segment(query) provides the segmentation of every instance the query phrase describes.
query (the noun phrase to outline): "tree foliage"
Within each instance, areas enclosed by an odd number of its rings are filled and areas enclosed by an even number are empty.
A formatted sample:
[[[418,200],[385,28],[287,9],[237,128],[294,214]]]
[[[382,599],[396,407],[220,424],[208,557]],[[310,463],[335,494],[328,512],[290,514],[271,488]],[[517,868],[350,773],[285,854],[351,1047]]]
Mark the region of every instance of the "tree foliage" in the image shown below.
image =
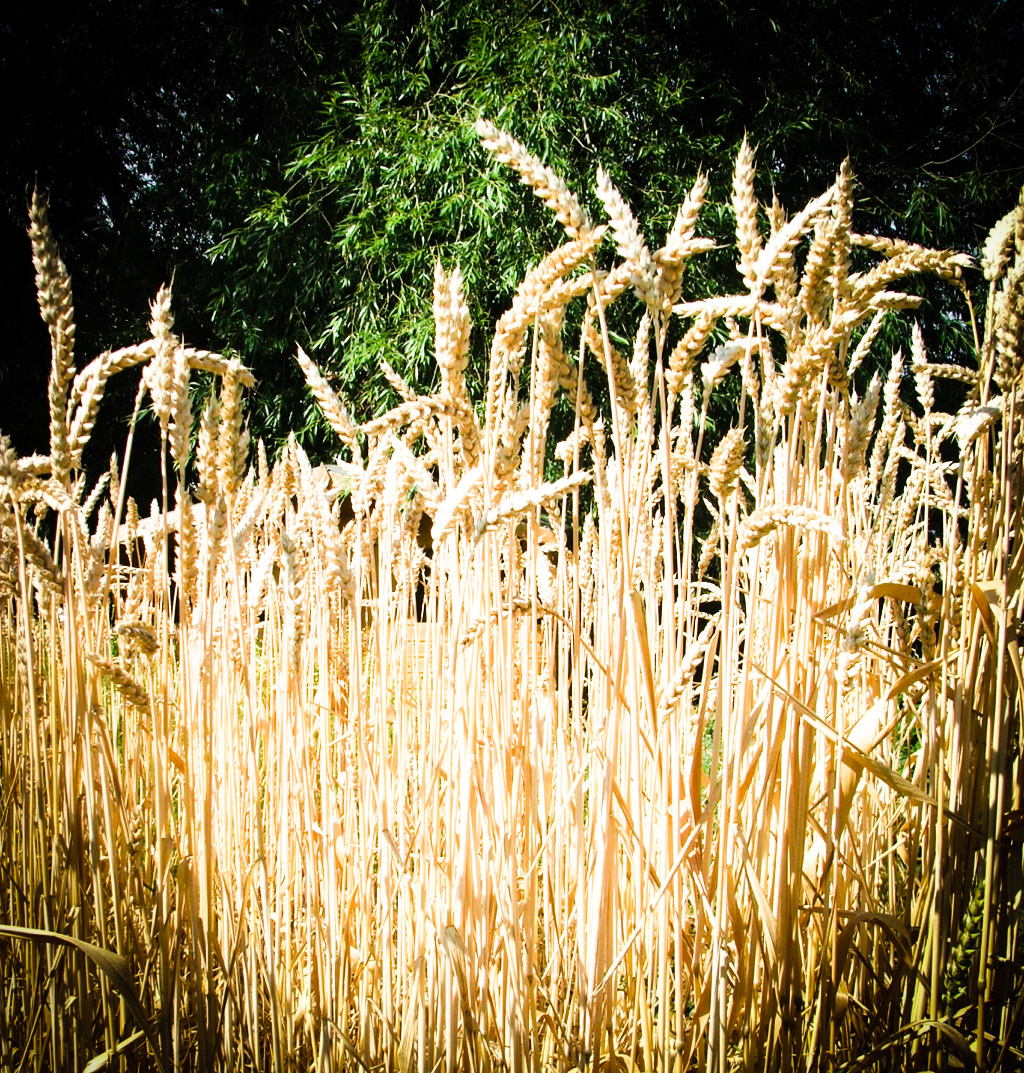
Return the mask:
[[[842,157],[852,153],[860,183],[861,226],[927,243],[971,248],[1023,178],[1010,39],[1021,38],[1006,5],[910,5],[874,14],[839,4],[795,3],[773,17],[738,4],[686,5],[584,3],[496,5],[490,10],[470,0],[419,10],[368,1],[339,30],[336,78],[301,131],[277,183],[270,183],[252,200],[240,197],[213,254],[222,275],[214,312],[217,327],[244,353],[264,355],[273,371],[260,420],[277,440],[296,422],[275,427],[275,408],[295,380],[287,358],[297,340],[308,346],[362,413],[385,405],[382,356],[421,385],[431,377],[430,282],[434,261],[461,266],[471,298],[478,358],[493,322],[526,270],[558,239],[557,226],[508,176],[488,164],[476,143],[472,121],[485,115],[526,143],[598,209],[591,193],[596,166],[603,165],[630,201],[656,246],[698,170],[711,173],[711,206],[704,219],[705,232],[729,242],[728,194],[732,157],[746,130],[758,141],[763,195],[795,205],[830,182]],[[703,268],[709,280],[732,272],[730,257],[710,257]],[[224,197],[231,199],[231,163],[215,171]],[[312,445],[311,409],[298,422]]]
[[[773,10],[726,0],[714,4],[577,2],[482,5],[470,0],[411,6],[364,0],[339,8],[312,0],[206,6],[186,0],[169,15],[146,0],[82,5],[73,18],[1,19],[2,70],[14,108],[2,189],[9,238],[22,230],[26,187],[36,178],[51,191],[52,215],[77,286],[81,347],[87,351],[133,338],[156,286],[173,273],[177,319],[190,343],[237,351],[254,367],[260,387],[251,407],[252,430],[274,448],[294,429],[314,453],[329,453],[333,441],[319,426],[292,355],[302,344],[364,415],[387,404],[381,357],[422,386],[431,378],[431,280],[435,261],[461,267],[472,304],[476,356],[522,275],[560,238],[548,213],[478,148],[472,122],[485,115],[540,154],[601,216],[592,191],[599,163],[626,196],[656,247],[699,170],[712,184],[700,228],[726,246],[732,229],[728,199],[732,158],[746,131],[758,146],[760,196],[794,208],[827,185],[848,153],[859,183],[857,227],[935,245],[975,250],[992,220],[1010,207],[1024,178],[1019,61],[1024,30],[1006,0],[862,6],[794,0]],[[738,284],[727,249],[706,257],[689,293]],[[955,351],[959,324],[939,294],[928,340]],[[30,308],[31,266],[14,255],[19,303]]]

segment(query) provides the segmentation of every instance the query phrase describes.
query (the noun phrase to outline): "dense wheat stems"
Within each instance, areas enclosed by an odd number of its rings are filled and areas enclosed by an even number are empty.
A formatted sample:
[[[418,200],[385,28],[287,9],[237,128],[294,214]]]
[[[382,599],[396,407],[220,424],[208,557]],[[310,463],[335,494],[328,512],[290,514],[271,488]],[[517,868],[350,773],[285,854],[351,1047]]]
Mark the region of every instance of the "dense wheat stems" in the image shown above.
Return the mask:
[[[990,290],[976,369],[937,362],[915,329],[909,355],[876,353],[883,321],[919,303],[893,285],[919,271],[959,283],[970,259],[854,232],[852,169],[795,215],[758,203],[753,149],[741,147],[732,184],[741,293],[687,301],[684,264],[711,244],[698,233],[707,180],[698,176],[658,250],[603,171],[596,179],[608,226],[593,223],[575,194],[513,138],[482,122],[479,136],[553,211],[569,238],[529,273],[496,325],[481,399],[467,387],[468,306],[459,269],[437,264],[433,281],[438,391],[422,396],[388,368],[398,399],[382,416],[356,418],[301,349],[296,361],[340,442],[336,464],[316,467],[293,437],[273,465],[244,431],[246,370],[237,360],[189,350],[174,333],[169,289],[154,300],[150,340],[74,370],[70,288],[40,203],[30,218],[41,305],[53,342],[50,456],[20,459],[0,440],[0,962],[4,986],[2,1068],[330,1069],[783,1069],[940,1068],[950,1053],[990,1070],[1019,1063],[1020,736],[1021,331],[1024,210],[1019,206],[995,227],[982,259]],[[161,429],[163,497],[145,517],[124,490],[130,450],[90,487],[80,466],[107,379],[134,364]],[[737,399],[729,428],[711,427],[715,392]],[[212,373],[213,392],[194,415],[190,376]],[[572,408],[571,434],[555,443],[557,405]]]

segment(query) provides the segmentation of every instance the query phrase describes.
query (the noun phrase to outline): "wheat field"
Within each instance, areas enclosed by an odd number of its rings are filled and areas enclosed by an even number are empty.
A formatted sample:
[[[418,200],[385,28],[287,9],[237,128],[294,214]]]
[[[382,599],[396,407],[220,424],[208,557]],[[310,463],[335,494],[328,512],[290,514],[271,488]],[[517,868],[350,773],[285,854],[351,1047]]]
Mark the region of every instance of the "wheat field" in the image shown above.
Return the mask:
[[[1021,747],[1022,420],[1024,201],[994,226],[981,258],[989,300],[976,317],[964,281],[971,258],[853,231],[853,174],[845,163],[830,188],[793,215],[755,199],[753,150],[744,142],[734,169],[737,293],[687,301],[684,268],[714,244],[697,232],[708,180],[697,176],[662,246],[653,252],[624,198],[599,170],[600,225],[563,182],[513,138],[481,120],[480,142],[551,208],[567,238],[527,275],[494,330],[481,398],[469,394],[470,313],[457,267],[434,274],[436,391],[421,396],[389,367],[394,408],[360,423],[301,349],[297,363],[338,440],[338,463],[314,466],[293,438],[272,465],[244,429],[244,394],[254,379],[240,361],[189,348],[174,333],[168,289],[153,301],[150,340],[75,367],[72,292],[39,197],[29,220],[40,307],[52,341],[49,456],[20,457],[0,441],[0,1070],[609,1070],[1014,1069],[1024,1062]],[[150,407],[161,430],[162,496],[145,512],[125,493],[134,435],[97,481],[81,464],[109,377],[142,365],[136,411]],[[931,358],[915,325],[908,353],[879,350],[888,319],[911,319],[921,299],[897,287],[923,273],[959,287],[977,347],[972,367]],[[708,421],[713,392],[736,399],[730,429]],[[555,406],[571,414],[571,434],[555,443]],[[198,380],[213,384],[201,413],[192,413]]]

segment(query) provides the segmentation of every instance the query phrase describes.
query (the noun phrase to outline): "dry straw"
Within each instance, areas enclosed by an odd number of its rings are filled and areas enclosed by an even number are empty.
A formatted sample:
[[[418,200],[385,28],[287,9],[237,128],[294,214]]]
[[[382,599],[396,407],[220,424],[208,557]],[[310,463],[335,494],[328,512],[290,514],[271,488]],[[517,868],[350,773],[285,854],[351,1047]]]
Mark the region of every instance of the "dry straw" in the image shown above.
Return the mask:
[[[793,215],[757,201],[754,153],[745,140],[735,163],[732,201],[742,293],[687,300],[683,266],[712,243],[697,232],[708,180],[698,176],[656,253],[622,194],[599,172],[597,194],[609,224],[596,227],[565,183],[515,139],[481,120],[481,142],[542,198],[569,236],[525,278],[496,326],[481,400],[467,386],[469,315],[459,270],[437,267],[433,282],[439,392],[423,397],[385,368],[399,401],[383,415],[355,418],[301,349],[297,362],[347,457],[318,469],[292,438],[272,466],[261,443],[249,468],[243,395],[253,378],[237,361],[183,347],[173,334],[169,290],[153,302],[151,339],[74,369],[71,291],[39,199],[30,218],[41,310],[52,335],[50,456],[21,459],[0,439],[0,883],[3,998],[0,1068],[599,1070],[1015,1068],[1019,1066],[1020,741],[1020,421],[1022,213],[1019,205],[994,227],[981,259],[991,293],[976,367],[937,363],[916,329],[910,356],[879,352],[883,323],[919,301],[891,287],[922,272],[961,286],[968,258],[852,231],[853,170]],[[124,493],[128,450],[98,482],[79,473],[108,378],[139,363],[171,457],[160,499],[144,516]],[[213,374],[192,458],[191,372]],[[711,426],[712,399],[726,389],[739,399],[725,434]],[[572,433],[549,445],[549,417],[560,400],[572,413]],[[613,302],[619,326],[635,316],[632,344],[613,346],[607,316]]]

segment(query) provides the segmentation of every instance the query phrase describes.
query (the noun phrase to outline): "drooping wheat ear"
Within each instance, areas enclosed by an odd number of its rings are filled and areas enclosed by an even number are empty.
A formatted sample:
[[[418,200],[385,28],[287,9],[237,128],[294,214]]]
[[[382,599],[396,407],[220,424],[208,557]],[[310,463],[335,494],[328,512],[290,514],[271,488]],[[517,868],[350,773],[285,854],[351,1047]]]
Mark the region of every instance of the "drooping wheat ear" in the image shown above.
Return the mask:
[[[883,391],[883,411],[882,422],[872,448],[869,472],[869,482],[873,487],[878,484],[885,458],[893,443],[893,438],[900,418],[899,395],[904,363],[902,351],[897,350],[893,356]]]
[[[71,468],[80,468],[82,453],[91,436],[95,424],[98,407],[104,393],[105,383],[109,376],[105,368],[111,356],[107,353],[94,360],[82,373],[90,373],[84,380],[81,372],[75,379],[71,393],[71,400],[75,399],[77,389],[81,382],[81,404],[74,410],[74,402],[70,402],[68,412],[74,414],[70,427],[68,439]]]
[[[408,402],[402,403],[376,418],[359,426],[359,430],[370,440],[388,432],[396,432],[405,426],[414,424],[434,415],[448,413],[456,417],[464,413],[464,407],[458,407],[447,397],[436,395],[434,396],[419,396]]]
[[[245,557],[251,533],[268,515],[269,497],[264,491],[249,484],[244,484],[241,489],[236,504],[236,518],[232,527],[232,539],[236,556],[241,562]]]
[[[285,500],[291,498],[297,494],[297,478],[293,455],[294,433],[290,433],[276,464],[271,471],[269,495],[273,504],[267,509],[271,511],[278,510],[283,511]],[[356,477],[360,477],[363,471],[360,467],[353,467]]]
[[[798,504],[771,504],[754,510],[741,524],[737,537],[737,557],[744,554],[781,525],[787,525],[797,529],[817,532],[827,536],[839,547],[846,543],[838,520],[817,509]]]
[[[284,616],[282,645],[287,667],[291,676],[297,675],[304,624],[303,617],[303,577],[296,550],[296,545],[290,530],[295,520],[289,516],[280,530],[282,603]]]
[[[591,425],[592,441],[593,468],[595,483],[595,497],[598,504],[598,515],[603,518],[611,512],[611,498],[609,490],[608,473],[609,469],[614,468],[609,466],[607,447],[607,436],[603,420],[597,420]]]
[[[234,368],[237,377],[241,386],[247,389],[252,389],[255,385],[255,378],[251,370],[243,365],[236,358],[226,358],[220,354],[196,349],[189,347],[184,347],[184,353],[192,369],[198,371],[204,371],[223,378],[228,372],[230,367]]]
[[[549,608],[556,606],[557,596],[557,574],[549,554],[543,552],[537,556],[536,564],[537,576],[537,595],[539,604]]]
[[[17,598],[20,584],[18,563],[18,553],[16,544],[8,543],[3,535],[7,531],[0,524],[0,593],[5,597]]]
[[[64,586],[63,577],[56,565],[45,542],[36,534],[35,530],[22,519],[21,527],[22,549],[26,563],[30,566],[34,574],[34,582],[44,591],[58,598],[62,597]],[[4,526],[3,541],[18,548],[18,536],[14,522]]]
[[[736,232],[737,246],[740,256],[740,270],[749,290],[755,291],[757,262],[762,246],[762,238],[757,220],[758,204],[754,189],[755,168],[754,163],[754,152],[745,136],[735,163],[733,179],[732,204],[736,220]]]
[[[855,396],[851,403],[849,416],[845,423],[842,447],[841,470],[844,482],[851,483],[865,469],[865,451],[873,429],[881,390],[880,379],[877,372],[872,378],[863,398],[858,401]]]
[[[399,374],[383,357],[380,361],[380,369],[391,388],[405,401],[410,401],[419,395],[403,376]]]
[[[567,470],[571,468],[574,457],[588,445],[592,443],[591,429],[593,425],[581,421],[578,432],[574,432],[558,443],[555,449],[555,456]]]
[[[597,564],[599,557],[599,540],[594,512],[590,511],[585,517],[581,536],[578,563],[578,585],[580,592],[581,618],[581,628],[586,631],[594,621]]]
[[[683,375],[679,392],[679,423],[672,429],[673,445],[671,463],[673,486],[677,495],[684,498],[686,488],[696,464],[693,432],[696,416],[692,367]]]
[[[638,465],[642,465],[640,459],[654,442],[654,413],[649,385],[651,360],[650,355],[651,332],[653,324],[650,311],[646,310],[641,318],[634,340],[633,353],[629,365],[630,375],[636,388],[637,406],[637,441],[643,448],[637,455]],[[647,477],[648,483],[655,477],[654,467],[649,467]]]
[[[159,420],[162,435],[167,436],[170,421],[175,405],[174,353],[178,343],[172,332],[171,289],[165,285],[159,291],[151,306],[151,320],[150,327],[155,345],[154,357],[143,373],[151,397],[153,409]]]
[[[666,376],[666,383],[670,393],[674,396],[679,394],[685,377],[691,372],[695,359],[700,353],[711,334],[717,320],[711,311],[703,310],[698,313],[694,322],[673,349],[670,355],[668,372]]]
[[[46,477],[51,473],[50,457],[45,455],[31,455],[15,459],[10,468],[11,476],[17,480]]]
[[[257,457],[256,461],[257,477],[257,484],[259,488],[265,492],[269,490],[269,483],[271,480],[271,476],[268,457],[265,444],[262,438],[259,438],[257,442]]]
[[[954,1011],[956,1004],[963,1001],[966,995],[971,965],[979,948],[986,901],[985,868],[978,869],[961,925],[959,934],[948,959],[944,976],[943,1001],[950,1014]]]
[[[130,704],[144,714],[150,714],[149,696],[143,688],[120,666],[108,660],[87,653],[86,660],[99,671],[103,677],[109,679],[114,688]]]
[[[592,479],[592,475],[586,471],[579,471],[557,481],[548,483],[508,496],[496,506],[484,512],[476,523],[474,536],[478,541],[488,529],[493,527],[503,520],[519,517],[534,507],[540,507],[578,488]]]
[[[130,649],[145,656],[151,656],[157,651],[159,644],[154,630],[142,621],[121,621],[112,633],[124,642],[126,649]]]
[[[407,470],[397,450],[393,449],[386,465],[379,506],[380,528],[379,545],[383,556],[392,561],[400,550],[403,526],[402,521],[403,508],[407,502],[406,495],[414,483]],[[394,438],[393,446],[401,442]]]
[[[992,240],[994,249],[998,245],[998,251],[990,256],[993,269],[986,329],[985,352],[990,355],[994,348],[996,364],[996,380],[1005,393],[1019,381],[1024,364],[1024,188],[1022,188],[1021,199],[1008,224],[1004,225],[1002,220],[997,227],[1010,232],[1004,237]]]
[[[442,393],[448,393],[454,397],[461,396],[464,386],[463,376],[468,362],[470,330],[471,324],[469,310],[463,293],[461,271],[457,266],[450,276],[446,275],[440,261],[436,261],[434,273],[433,308],[435,327],[435,354],[442,376]]]
[[[300,346],[297,350],[296,358],[311,390],[329,424],[345,445],[349,447],[354,461],[361,462],[361,449],[358,441],[356,424],[315,365]]]
[[[337,516],[322,489],[318,487],[312,494],[313,517],[317,533],[324,550],[323,561],[323,579],[326,589],[339,589],[345,595],[351,596],[355,590],[348,566],[347,554]]]
[[[231,358],[222,382],[220,405],[220,425],[217,452],[217,466],[221,489],[230,499],[234,496],[246,473],[249,435],[243,424],[243,414],[241,400],[240,362]]]
[[[799,401],[809,408],[815,406],[820,393],[822,372],[825,361],[834,355],[834,351],[819,339],[816,346],[801,346],[789,356],[780,376],[773,381],[773,391],[770,401],[777,423],[793,413]]]
[[[75,376],[68,398],[67,412],[70,418],[69,443],[72,469],[80,466],[81,454],[93,431],[99,405],[104,395],[106,382],[116,373],[152,359],[156,352],[154,342],[150,340],[145,343],[102,354],[92,360]]]
[[[586,424],[594,419],[595,413],[589,391],[585,383],[578,383],[578,370],[575,363],[565,351],[561,333],[561,326],[564,320],[564,309],[560,309],[557,317],[558,337],[553,357],[554,381],[557,387],[566,393],[569,406],[579,410],[581,423]],[[548,330],[553,330],[556,321],[548,319]],[[581,389],[579,399],[576,398],[578,385]]]
[[[640,393],[646,394],[647,388],[650,363],[650,347],[652,323],[652,319],[649,311],[644,311],[634,337],[633,354],[629,364],[630,373]]]
[[[695,578],[699,581],[703,579],[712,563],[718,555],[720,549],[722,529],[720,515],[715,515],[710,530],[701,545],[701,550],[696,569]]]
[[[20,483],[18,499],[27,508],[35,513],[37,522],[41,522],[45,517],[47,509],[58,515],[66,515],[79,538],[86,539],[85,516],[79,504],[84,483],[84,474],[79,474],[74,486],[68,491],[54,487],[52,483],[29,478]]]
[[[821,323],[825,321],[831,295],[828,285],[832,263],[833,235],[835,223],[831,216],[818,219],[815,224],[813,236],[802,274],[799,298],[799,304],[812,323]]]
[[[223,492],[218,490],[214,500],[205,508],[205,531],[202,539],[197,539],[198,556],[197,569],[199,573],[201,593],[209,590],[221,560],[221,552],[223,547],[228,517],[227,503]]]
[[[746,343],[736,339],[732,339],[715,348],[701,370],[705,403],[709,398],[716,384],[722,380],[736,362],[746,354]]]
[[[555,215],[571,240],[579,238],[592,228],[591,221],[575,195],[569,190],[564,181],[532,154],[518,141],[499,129],[491,121],[481,118],[476,122],[476,130],[483,146],[501,163],[508,165],[519,174],[521,182],[531,187],[537,197],[541,199]]]
[[[98,595],[100,580],[106,576],[106,556],[113,527],[113,515],[109,502],[103,502],[97,516],[95,528],[88,540],[88,568],[85,574],[83,588],[87,595]],[[88,513],[83,509],[79,514],[79,522],[77,527],[80,531],[84,530]]]
[[[67,394],[72,375],[75,330],[70,278],[61,258],[49,222],[46,196],[33,191],[29,214],[30,221],[29,234],[36,273],[37,298],[42,318],[48,327],[51,341],[51,370],[48,388],[50,416],[50,451],[52,463],[52,478],[58,486],[66,483],[71,463],[67,437]]]
[[[993,335],[995,342],[997,365],[997,381],[1005,392],[1019,382],[1024,364],[1024,259],[1019,256],[1016,262],[1004,278],[1002,287],[993,303],[995,310]]]
[[[708,180],[704,173],[699,173],[684,203],[679,207],[672,227],[666,237],[665,245],[652,256],[659,273],[658,283],[662,311],[667,314],[680,297],[684,268],[688,258],[699,252],[714,249],[714,240],[695,236],[696,223],[706,195]]]
[[[250,612],[258,615],[263,609],[263,599],[272,571],[276,568],[277,558],[277,549],[273,540],[268,540],[262,550],[259,557],[251,571],[247,588],[247,606]]]
[[[687,647],[686,653],[669,688],[665,692],[658,709],[658,727],[675,710],[698,668],[704,663],[711,648],[721,615],[717,613],[710,617],[693,643]]]
[[[766,209],[766,213],[769,226],[769,244],[774,237],[779,233],[786,224],[788,220],[788,216],[784,207],[778,197],[777,191],[773,187],[772,196],[772,204]]]
[[[434,516],[431,533],[433,544],[437,546],[454,531],[457,523],[467,509],[471,507],[470,500],[475,497],[483,485],[483,467],[479,465],[465,471],[455,486],[441,502]]]
[[[868,326],[858,340],[856,347],[848,363],[847,375],[852,378],[861,365],[868,354],[880,330],[889,310],[884,308],[875,312]]]
[[[709,467],[709,488],[718,501],[721,509],[724,509],[725,503],[735,488],[745,451],[744,430],[734,426],[722,439],[713,452]]]
[[[554,284],[576,268],[589,257],[607,230],[603,226],[589,231],[579,239],[565,244],[552,251],[523,278],[510,306],[496,324],[490,352],[490,366],[485,407],[485,424],[491,444],[501,417],[497,406],[503,402],[506,381],[510,373],[515,379],[525,357],[527,332],[542,307],[552,306],[570,299],[571,294],[551,294]],[[586,278],[589,290],[589,274]]]
[[[942,602],[941,595],[937,590],[939,579],[935,571],[935,566],[942,566],[944,551],[930,546],[925,536],[922,534],[915,538],[915,561],[912,577],[923,597],[918,605],[918,625],[924,661],[930,661],[935,657],[940,626],[939,618]]]
[[[771,235],[767,243],[759,253],[753,270],[754,292],[759,298],[766,284],[774,284],[776,291],[776,303],[780,309],[783,332],[792,333],[799,318],[796,285],[795,248],[835,201],[837,189],[834,184],[821,195],[813,199],[791,220],[786,221],[778,203],[774,200],[770,218],[773,222]]]
[[[849,276],[848,304],[855,309],[870,309],[871,302],[882,293],[887,285],[895,280],[922,273],[933,274],[949,282],[961,283],[964,269],[973,267],[973,259],[967,254],[911,246],[901,250],[864,272]]]
[[[1021,220],[1024,216],[1024,189],[1021,191],[1021,202],[996,223],[991,230],[984,244],[981,261],[985,279],[993,284],[999,281],[1005,274],[1014,254],[1015,239]]]
[[[1002,418],[1004,396],[996,396],[984,405],[980,405],[975,401],[968,399],[957,413],[953,426],[953,430],[962,452],[979,436],[996,422]]]
[[[598,166],[596,192],[607,213],[618,251],[630,268],[630,280],[639,299],[650,306],[658,301],[654,273],[655,267],[647,243],[642,234],[631,208],[614,185],[603,168]]]
[[[120,502],[121,494],[121,465],[118,459],[116,451],[111,451],[111,459],[107,468],[107,477],[111,491],[111,502],[114,503]]]
[[[351,493],[351,500],[354,513],[358,516],[371,516],[374,506],[382,491],[386,466],[391,452],[392,436],[382,435],[371,441],[366,467],[353,475],[358,479],[353,482]]]
[[[125,506],[125,519],[118,533],[118,541],[130,554],[135,544],[138,535],[140,518],[137,505],[134,497],[128,495]]]
[[[925,421],[921,419],[909,405],[901,399],[899,404],[900,410],[900,415],[906,426],[912,432],[914,443],[919,446],[925,443],[927,439],[927,431]],[[908,460],[915,464],[919,457],[912,452],[907,455]],[[905,502],[907,498],[906,493],[900,498]]]
[[[493,476],[492,492],[503,492],[517,471],[522,454],[523,438],[529,424],[530,410],[530,403],[519,403],[517,394],[511,386],[506,392],[501,409],[502,418],[496,430],[496,434],[492,441],[495,446],[490,450],[489,457],[493,464],[492,470]]]
[[[83,524],[87,524],[88,519],[109,486],[111,481],[111,469],[107,469],[97,480],[88,496],[83,504],[79,513]],[[113,455],[112,461],[116,474],[116,455]]]
[[[437,508],[440,498],[439,488],[428,467],[436,461],[429,456],[415,455],[409,446],[410,439],[408,435],[395,441],[394,452],[399,459],[409,479],[410,484],[415,486],[416,494],[422,501],[423,506],[432,514]]]

